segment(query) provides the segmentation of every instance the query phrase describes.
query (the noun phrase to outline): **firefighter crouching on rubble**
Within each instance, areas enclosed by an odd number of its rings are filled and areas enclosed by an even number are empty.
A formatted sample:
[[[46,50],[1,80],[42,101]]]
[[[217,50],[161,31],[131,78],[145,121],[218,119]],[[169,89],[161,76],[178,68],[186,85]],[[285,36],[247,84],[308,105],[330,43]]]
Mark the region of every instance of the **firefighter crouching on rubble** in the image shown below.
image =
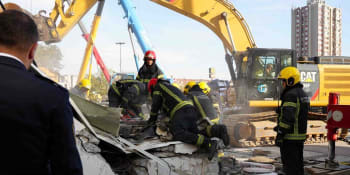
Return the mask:
[[[193,86],[197,84],[195,81],[189,81],[184,88],[183,92],[185,96],[186,95],[187,96],[189,92],[189,91]]]
[[[73,115],[71,107],[69,103],[69,95],[67,90],[50,80],[43,77],[37,76],[28,70],[33,62],[39,36],[35,23],[27,14],[14,10],[6,10],[0,14],[0,82],[0,107],[1,111],[0,124],[0,133],[2,133],[2,141],[0,145],[0,157],[1,163],[0,174],[32,174],[41,175],[45,174],[79,175],[83,174],[81,161],[79,155],[75,142],[73,122]]]
[[[210,99],[207,94],[210,92],[210,88],[207,84],[206,82],[201,82],[196,85],[193,86],[190,90],[188,94],[197,110],[199,115],[199,119],[197,123],[199,126],[199,130],[205,129],[209,137],[217,137],[222,138],[225,145],[229,145],[229,137],[227,133],[227,129],[225,125],[218,124],[219,122],[219,118],[218,114],[213,105],[211,100]]]
[[[189,91],[189,96],[193,102],[193,103],[199,112],[201,116],[201,118],[209,118],[211,123],[218,124],[219,122],[219,116],[212,102],[212,101],[208,95],[209,94],[211,89],[210,88],[206,82],[200,82],[192,87]]]
[[[283,171],[288,175],[304,175],[303,160],[303,154],[304,142],[306,138],[307,122],[307,118],[309,107],[309,98],[303,90],[303,86],[300,82],[300,73],[297,68],[293,67],[285,67],[279,74],[277,79],[282,80],[283,91],[281,95],[281,101],[282,99],[281,107],[277,109],[278,117],[278,121],[277,125],[274,129],[277,133],[276,139],[275,141],[276,145],[280,147],[280,150],[283,167]]]
[[[137,76],[136,79],[142,82],[147,86],[148,82],[153,78],[157,78],[159,79],[164,77],[164,75],[162,71],[159,68],[156,63],[156,56],[154,51],[150,50],[146,52],[144,56],[144,63],[142,67],[140,68]]]
[[[124,108],[126,113],[124,114],[134,117],[140,117],[141,119],[145,119],[145,115],[142,113],[141,106],[143,104],[146,102],[147,90],[145,84],[137,80],[120,80],[115,82],[109,87],[108,94],[109,106],[112,107],[120,107]]]
[[[216,99],[213,94],[210,94],[210,88],[206,82],[200,82],[198,85],[199,85],[203,92],[205,92],[205,95],[209,97],[210,101],[214,108],[216,113],[220,113],[220,109]],[[195,81],[189,81],[184,88],[183,94],[184,93],[188,98],[192,98],[189,95],[189,93],[193,87],[197,85],[197,84]],[[217,124],[219,122],[219,118],[216,118],[211,121]],[[194,90],[197,91],[199,90]],[[216,103],[213,103],[214,102]]]
[[[153,124],[156,122],[158,113],[161,110],[165,111],[170,118],[170,130],[173,136],[173,140],[176,140],[195,145],[205,148],[209,153],[208,159],[211,160],[215,154],[217,150],[217,141],[211,139],[207,136],[210,135],[213,137],[219,137],[226,134],[216,135],[212,132],[206,133],[207,130],[200,132],[197,125],[198,118],[198,114],[195,108],[191,102],[187,101],[183,93],[177,88],[171,85],[169,81],[154,78],[149,81],[148,88],[149,91],[152,95],[152,106],[150,115],[150,119],[148,121],[149,124]],[[220,138],[224,140],[226,145],[227,145],[229,141],[222,138]]]

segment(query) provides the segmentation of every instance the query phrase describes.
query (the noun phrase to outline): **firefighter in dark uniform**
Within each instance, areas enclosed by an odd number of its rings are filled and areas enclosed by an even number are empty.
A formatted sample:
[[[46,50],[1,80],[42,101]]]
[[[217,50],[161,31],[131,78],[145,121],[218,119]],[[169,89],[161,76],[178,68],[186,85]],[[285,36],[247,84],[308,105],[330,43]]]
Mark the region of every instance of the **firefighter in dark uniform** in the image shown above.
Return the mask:
[[[202,105],[204,105],[202,108],[206,111],[207,115],[213,123],[218,124],[220,119],[218,113],[220,112],[215,108],[215,104],[213,103],[213,99],[211,95],[210,96],[211,89],[206,82],[202,81],[189,90],[189,94],[191,94],[192,98],[192,100],[195,100],[195,99],[193,99],[193,95],[195,95],[196,98]],[[194,101],[194,105],[195,103],[198,107],[199,105],[199,103]]]
[[[205,129],[206,132],[208,136],[222,138],[225,145],[229,145],[229,137],[227,133],[227,129],[225,125],[218,124],[219,120],[219,118],[218,114],[213,105],[211,100],[210,99],[207,95],[210,91],[210,87],[204,82],[200,82],[192,87],[189,91],[188,96],[192,101],[197,110],[199,115],[199,119],[197,123],[199,125],[199,129]]]
[[[173,136],[173,139],[176,140],[206,148],[209,153],[208,159],[211,160],[215,154],[217,150],[217,143],[215,140],[211,140],[205,133],[200,133],[197,126],[198,114],[195,108],[191,102],[187,101],[183,93],[177,88],[171,85],[168,81],[160,79],[151,79],[148,85],[148,89],[152,96],[152,106],[150,115],[150,119],[148,121],[149,124],[153,124],[156,122],[158,113],[161,110],[165,111],[170,118],[171,122],[170,130]]]
[[[288,175],[304,175],[303,160],[303,154],[304,142],[306,138],[307,126],[307,118],[309,107],[309,98],[303,90],[303,86],[300,82],[300,73],[297,68],[293,67],[286,67],[278,74],[278,79],[282,80],[283,91],[281,95],[281,107],[276,111],[279,113],[278,118],[278,122],[275,131],[277,131],[276,141],[276,145],[280,147],[281,157],[283,165],[283,171]]]
[[[144,63],[142,67],[140,68],[137,76],[136,79],[142,82],[147,86],[147,85],[150,80],[150,79],[155,78],[160,79],[164,77],[164,75],[162,71],[159,68],[156,63],[156,56],[154,51],[150,50],[146,52],[144,56]]]
[[[145,103],[146,101],[147,93],[146,86],[141,82],[137,80],[120,80],[115,82],[109,87],[108,94],[109,106],[112,107],[120,107],[124,108],[127,112],[127,114],[132,116],[133,117],[139,117],[143,119],[145,119],[145,117],[141,109],[141,105]]]
[[[197,84],[195,81],[189,81],[184,88],[183,92],[185,96],[187,96],[189,92],[189,91],[193,86]]]
[[[6,10],[0,14],[0,88],[0,108],[1,112],[0,123],[0,133],[2,133],[2,142],[0,146],[1,163],[0,174],[28,174],[47,175],[52,174],[79,175],[83,174],[81,161],[76,146],[74,133],[72,108],[69,103],[69,95],[67,90],[48,79],[34,75],[33,73],[28,71],[33,61],[39,35],[34,21],[27,15],[19,11],[11,10]]]
[[[218,105],[217,101],[219,100],[216,100],[215,94],[210,93],[210,89],[211,89],[206,82],[202,81],[203,82],[196,83],[195,81],[192,81],[188,82],[184,88],[184,89],[183,93],[191,99],[191,95],[189,93],[194,86],[199,86],[199,89],[198,87],[191,91],[202,91],[210,100],[210,102],[214,108],[215,112],[216,113],[220,113],[219,103]],[[214,121],[211,121],[217,124],[219,122],[219,118],[218,117],[214,117],[216,118],[210,119]],[[215,116],[209,115],[213,117]],[[205,98],[207,97],[202,97]],[[216,103],[213,103],[214,102]]]

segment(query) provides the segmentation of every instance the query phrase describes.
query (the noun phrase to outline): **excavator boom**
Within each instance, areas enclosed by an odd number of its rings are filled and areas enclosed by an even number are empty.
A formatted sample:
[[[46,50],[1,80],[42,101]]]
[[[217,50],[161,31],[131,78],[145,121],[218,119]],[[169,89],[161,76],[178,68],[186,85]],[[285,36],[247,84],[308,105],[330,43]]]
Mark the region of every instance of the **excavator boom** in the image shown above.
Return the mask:
[[[255,48],[256,46],[255,42],[252,36],[249,28],[241,14],[235,8],[232,3],[226,0],[150,0],[160,5],[168,8],[193,19],[200,22],[205,25],[215,33],[221,40],[226,48],[232,53],[236,51],[245,51],[249,48]],[[230,34],[231,32],[232,36],[233,42],[231,42]],[[225,20],[225,15],[226,17],[227,20]]]
[[[65,0],[55,0],[55,5],[48,19],[49,21],[47,22],[49,26],[51,25],[52,27],[55,23],[56,25],[56,31],[52,31],[51,33],[52,37],[56,38],[60,40],[73,28],[90,9],[96,4],[98,0],[71,0],[73,1],[67,5],[69,5],[68,9],[64,10],[65,9],[64,4]]]

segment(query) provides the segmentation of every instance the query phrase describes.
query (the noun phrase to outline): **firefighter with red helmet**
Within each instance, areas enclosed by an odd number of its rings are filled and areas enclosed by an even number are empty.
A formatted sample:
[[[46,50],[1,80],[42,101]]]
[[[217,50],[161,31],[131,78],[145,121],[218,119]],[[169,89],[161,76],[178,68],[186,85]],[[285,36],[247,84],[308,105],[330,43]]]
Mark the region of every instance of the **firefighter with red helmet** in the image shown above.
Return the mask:
[[[142,67],[140,68],[137,76],[136,79],[142,82],[147,84],[152,78],[162,78],[164,77],[163,73],[156,64],[156,56],[154,51],[150,50],[146,52],[144,56],[144,63]]]
[[[166,80],[153,78],[149,81],[148,86],[148,90],[152,96],[152,104],[150,116],[148,123],[151,125],[155,123],[157,119],[159,111],[164,111],[170,118],[171,123],[170,130],[173,136],[173,139],[176,140],[195,145],[206,148],[209,153],[208,159],[211,160],[215,154],[217,150],[217,141],[209,139],[209,135],[214,137],[210,131],[211,130],[205,130],[201,133],[198,129],[197,122],[199,118],[198,112],[191,102],[187,101],[187,99],[181,91],[181,90],[171,85],[169,81]],[[224,140],[225,145],[228,145],[229,141],[228,139],[220,138]]]

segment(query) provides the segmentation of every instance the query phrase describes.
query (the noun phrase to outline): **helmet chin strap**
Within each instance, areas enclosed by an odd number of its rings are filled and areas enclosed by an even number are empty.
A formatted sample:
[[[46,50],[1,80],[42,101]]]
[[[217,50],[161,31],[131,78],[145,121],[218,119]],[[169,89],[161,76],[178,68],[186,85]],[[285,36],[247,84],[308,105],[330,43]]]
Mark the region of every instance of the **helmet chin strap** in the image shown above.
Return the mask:
[[[289,78],[287,81],[287,86],[293,86],[294,82],[294,78]]]

